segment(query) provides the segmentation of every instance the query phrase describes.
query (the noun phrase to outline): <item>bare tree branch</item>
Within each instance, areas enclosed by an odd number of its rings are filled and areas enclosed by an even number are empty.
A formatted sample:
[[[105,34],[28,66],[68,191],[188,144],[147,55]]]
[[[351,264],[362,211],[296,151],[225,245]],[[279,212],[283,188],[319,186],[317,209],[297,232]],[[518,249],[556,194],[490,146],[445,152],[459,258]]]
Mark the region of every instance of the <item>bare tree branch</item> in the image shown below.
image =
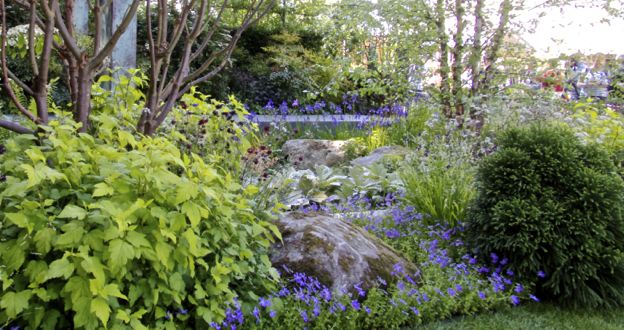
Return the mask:
[[[0,128],[8,129],[8,130],[21,134],[32,134],[36,133],[34,131],[19,124],[14,122],[3,120],[0,119]]]
[[[36,76],[39,74],[37,64],[35,50],[35,36],[36,14],[36,0],[31,0],[30,15],[29,27],[28,34],[28,48],[30,64],[33,71],[33,75]]]
[[[76,59],[78,59],[81,57],[82,51],[69,31],[63,20],[60,9],[57,2],[50,8],[46,5],[46,0],[41,0],[44,8],[44,12],[47,18],[54,20],[54,21],[63,41],[65,46]]]
[[[23,89],[25,93],[32,96],[33,94],[34,96],[34,91],[20,79],[7,67],[6,72],[7,70],[8,75],[19,87]]]
[[[33,113],[26,109],[26,108],[17,98],[10,84],[8,73],[6,53],[7,32],[6,17],[6,12],[5,7],[4,0],[0,0],[0,13],[2,16],[2,27],[0,47],[1,56],[0,59],[2,70],[3,86],[12,102],[15,104],[19,111],[32,121],[36,122],[37,118]]]

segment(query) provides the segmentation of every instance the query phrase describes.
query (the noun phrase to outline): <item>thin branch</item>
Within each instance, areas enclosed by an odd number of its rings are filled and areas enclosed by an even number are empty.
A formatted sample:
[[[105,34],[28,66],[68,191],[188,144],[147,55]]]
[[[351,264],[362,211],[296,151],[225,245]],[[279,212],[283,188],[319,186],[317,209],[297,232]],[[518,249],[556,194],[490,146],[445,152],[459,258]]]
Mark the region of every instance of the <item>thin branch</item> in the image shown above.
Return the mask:
[[[45,14],[48,19],[54,19],[57,28],[63,40],[66,47],[70,52],[76,59],[80,59],[82,51],[69,31],[64,21],[59,7],[57,2],[53,4],[52,8],[49,8],[46,3],[46,0],[42,0],[43,5]]]
[[[18,84],[18,86],[24,90],[24,92],[32,96],[33,94],[34,96],[34,91],[26,84],[20,79],[7,67],[7,71],[8,75],[12,80]]]
[[[128,9],[122,21],[106,44],[92,59],[89,64],[89,69],[92,70],[101,65],[105,58],[109,56],[112,52],[116,44],[123,34],[134,17],[136,13],[138,7],[140,3],[140,0],[133,0],[132,4]]]
[[[3,85],[8,95],[11,100],[16,106],[20,112],[30,119],[31,121],[36,122],[37,118],[34,114],[25,108],[17,98],[10,84],[8,76],[8,71],[6,57],[6,42],[7,36],[6,13],[4,0],[0,0],[0,14],[2,14],[2,28],[0,47],[0,52],[1,54],[0,59],[2,70]]]
[[[36,0],[31,0],[30,14],[29,29],[28,34],[29,58],[32,70],[33,70],[33,75],[36,76],[39,74],[37,64],[35,50],[35,31],[36,19],[35,21],[36,15]]]
[[[21,134],[33,134],[36,132],[19,124],[14,122],[3,120],[0,119],[0,128],[8,129],[8,130]]]
[[[228,2],[229,1],[225,0],[222,5],[220,9],[218,14],[204,39],[202,43],[191,56],[191,62],[195,60],[197,57],[203,53],[208,44],[212,39],[213,34],[215,33],[221,21],[221,17],[225,9]]]

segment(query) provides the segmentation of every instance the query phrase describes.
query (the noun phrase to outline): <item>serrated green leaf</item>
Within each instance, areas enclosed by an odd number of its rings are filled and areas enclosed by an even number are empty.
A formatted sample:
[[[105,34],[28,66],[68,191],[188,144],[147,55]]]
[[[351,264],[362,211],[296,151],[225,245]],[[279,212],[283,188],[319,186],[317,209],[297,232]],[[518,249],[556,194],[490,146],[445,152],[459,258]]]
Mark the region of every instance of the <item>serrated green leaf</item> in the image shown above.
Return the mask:
[[[14,292],[9,292],[5,293],[0,301],[0,307],[5,310],[6,314],[11,319],[16,318],[16,316],[28,307],[28,302],[32,295],[31,290],[25,290],[16,293]]]
[[[182,212],[187,216],[193,228],[197,227],[201,219],[201,216],[199,208],[196,204],[190,201],[188,201],[183,204],[182,208]]]
[[[117,284],[107,284],[103,289],[102,291],[103,295],[106,295],[102,298],[108,298],[108,296],[111,296],[119,298],[126,300],[128,300],[127,296],[120,292],[119,288]]]
[[[198,185],[189,181],[185,181],[178,185],[176,191],[175,204],[180,204],[188,200],[197,196],[199,192]]]
[[[73,218],[81,220],[85,218],[87,214],[86,210],[78,206],[70,204],[66,205],[62,212],[56,217],[61,218]]]
[[[27,229],[28,233],[31,233],[34,227],[33,223],[29,223],[28,218],[22,213],[5,213],[6,218],[17,226],[21,228],[23,228]]]
[[[43,228],[38,230],[33,239],[34,240],[36,249],[38,253],[46,254],[50,251],[52,244],[53,239],[57,233],[53,229],[49,228]]]
[[[187,229],[182,235],[185,239],[189,245],[189,251],[193,256],[198,257],[200,256],[198,244],[199,240],[197,236],[191,229]]]
[[[110,196],[114,194],[114,189],[110,186],[104,182],[102,182],[95,185],[94,186],[94,191],[92,195],[94,197]]]
[[[93,313],[101,320],[105,327],[106,327],[108,320],[110,316],[110,307],[107,302],[103,299],[98,297],[92,300],[91,303],[90,311]]]
[[[128,324],[130,321],[130,315],[124,310],[118,309],[115,318],[122,321],[126,324]]]
[[[129,243],[138,248],[143,247],[151,247],[151,243],[147,240],[145,235],[139,232],[133,231],[129,231],[126,235],[126,239]]]
[[[8,184],[4,190],[0,195],[4,197],[9,197],[21,195],[28,190],[28,181],[18,181],[20,182],[12,183]]]
[[[126,242],[120,239],[115,239],[110,242],[108,250],[109,255],[108,262],[114,272],[116,272],[127,264],[128,260],[133,259],[135,255],[134,251],[134,247]]]
[[[68,278],[73,274],[75,267],[67,258],[63,258],[53,261],[50,265],[48,271],[46,275],[46,280],[55,278],[62,277],[66,279]]]
[[[169,279],[169,284],[172,290],[180,292],[184,290],[185,286],[184,282],[182,278],[181,274],[176,272],[177,273],[172,274]]]

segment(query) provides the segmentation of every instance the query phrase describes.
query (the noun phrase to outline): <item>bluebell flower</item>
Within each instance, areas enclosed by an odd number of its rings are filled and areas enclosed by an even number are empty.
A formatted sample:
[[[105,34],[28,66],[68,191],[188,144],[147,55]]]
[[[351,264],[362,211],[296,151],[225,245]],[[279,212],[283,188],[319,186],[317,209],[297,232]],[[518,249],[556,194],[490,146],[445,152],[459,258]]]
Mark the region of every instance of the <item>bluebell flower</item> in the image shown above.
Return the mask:
[[[492,263],[494,264],[498,263],[499,258],[496,253],[492,252],[490,255]]]
[[[260,323],[260,312],[258,308],[256,307],[254,307],[254,309],[252,313],[256,320],[256,323]]]
[[[260,297],[259,300],[259,305],[264,308],[266,308],[270,306],[271,305],[271,301],[262,297]]]
[[[303,321],[307,323],[309,321],[307,313],[304,309],[303,311],[300,312],[300,316],[302,317]]]

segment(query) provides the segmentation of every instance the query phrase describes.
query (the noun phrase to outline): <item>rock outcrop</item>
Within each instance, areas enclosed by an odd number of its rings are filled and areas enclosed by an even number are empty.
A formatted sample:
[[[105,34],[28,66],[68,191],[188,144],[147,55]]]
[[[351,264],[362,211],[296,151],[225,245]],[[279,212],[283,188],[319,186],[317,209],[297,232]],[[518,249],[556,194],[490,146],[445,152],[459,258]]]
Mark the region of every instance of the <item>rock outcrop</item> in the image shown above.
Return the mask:
[[[372,151],[369,155],[362,157],[356,158],[351,161],[351,165],[370,166],[374,164],[382,161],[387,158],[396,157],[403,158],[409,153],[409,149],[399,146],[384,146]]]
[[[318,165],[323,165],[331,167],[345,162],[345,148],[349,141],[331,140],[303,139],[287,140],[282,147],[283,153],[287,156],[287,160],[299,170],[308,169],[312,169]]]
[[[379,277],[388,282],[392,281],[392,273],[395,265],[400,264],[406,273],[412,275],[416,272],[416,267],[401,257],[393,249],[358,226],[344,221],[337,215],[291,212],[283,215],[279,218],[277,225],[282,234],[283,242],[275,245],[271,255],[271,261],[275,267],[286,266],[295,272],[302,272],[310,276],[314,276],[322,283],[336,292],[352,291],[355,284],[360,284],[362,288],[371,288],[376,282]]]

